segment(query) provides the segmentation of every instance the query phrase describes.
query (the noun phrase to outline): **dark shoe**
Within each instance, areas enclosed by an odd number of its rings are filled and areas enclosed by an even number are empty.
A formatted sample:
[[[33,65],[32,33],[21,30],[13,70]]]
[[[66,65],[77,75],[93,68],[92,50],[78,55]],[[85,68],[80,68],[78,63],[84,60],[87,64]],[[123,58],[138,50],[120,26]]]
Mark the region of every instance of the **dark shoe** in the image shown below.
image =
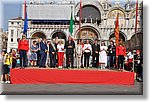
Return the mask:
[[[20,67],[20,69],[23,69],[23,67]]]
[[[46,66],[43,66],[43,68],[46,68]]]

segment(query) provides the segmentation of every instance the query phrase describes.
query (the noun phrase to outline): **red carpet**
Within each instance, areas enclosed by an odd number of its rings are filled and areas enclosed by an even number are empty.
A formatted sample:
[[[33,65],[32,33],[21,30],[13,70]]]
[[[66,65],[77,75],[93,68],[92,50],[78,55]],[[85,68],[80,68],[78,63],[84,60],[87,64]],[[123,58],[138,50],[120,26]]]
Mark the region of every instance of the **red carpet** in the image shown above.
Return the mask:
[[[121,72],[109,71],[91,70],[65,70],[41,69],[11,69],[11,80],[12,84],[57,84],[55,83],[60,84],[113,84],[118,85],[116,84],[123,85],[134,85],[134,73],[132,72]]]

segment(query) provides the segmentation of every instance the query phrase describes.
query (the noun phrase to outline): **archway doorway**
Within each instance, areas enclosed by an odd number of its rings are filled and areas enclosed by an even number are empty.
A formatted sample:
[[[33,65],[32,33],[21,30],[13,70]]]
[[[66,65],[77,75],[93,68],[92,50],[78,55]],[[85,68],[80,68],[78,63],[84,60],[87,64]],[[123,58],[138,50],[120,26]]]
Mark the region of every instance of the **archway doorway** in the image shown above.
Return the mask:
[[[122,39],[124,44],[125,44],[126,40],[126,39],[125,35],[121,32],[119,34],[119,39]],[[109,40],[110,42],[110,40],[114,41],[115,44],[116,38],[114,33],[110,35]]]
[[[37,41],[38,38],[42,38],[42,39],[46,38],[46,35],[44,33],[40,32],[36,32],[34,33],[33,33],[29,42],[31,47],[32,43],[33,45],[33,41]]]
[[[78,30],[78,34],[77,32],[76,37],[77,41],[79,39],[83,39],[84,41],[89,40],[92,45],[94,41],[95,40],[97,40],[95,39],[100,40],[98,35],[99,35],[97,31],[94,29],[90,27],[85,27],[83,28],[82,28],[80,32]]]
[[[66,35],[65,34],[63,31],[55,31],[52,35],[52,39],[56,39],[57,44],[61,39],[65,44],[66,39]]]
[[[128,48],[132,50],[141,50],[142,52],[143,48],[143,33],[136,33],[138,34],[134,34],[131,38],[131,39],[126,42],[127,49]]]
[[[31,39],[43,38],[41,39],[46,38],[45,34],[41,32],[36,32],[31,36]]]

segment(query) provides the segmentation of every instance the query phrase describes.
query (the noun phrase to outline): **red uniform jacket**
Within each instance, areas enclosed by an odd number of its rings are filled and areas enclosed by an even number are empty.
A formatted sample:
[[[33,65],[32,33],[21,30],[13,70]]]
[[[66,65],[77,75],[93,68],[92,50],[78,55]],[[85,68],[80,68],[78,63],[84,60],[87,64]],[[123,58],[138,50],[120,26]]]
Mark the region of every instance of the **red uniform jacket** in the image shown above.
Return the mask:
[[[116,48],[116,56],[121,55],[127,56],[126,55],[126,48],[124,46],[120,45],[119,44]]]
[[[19,50],[24,50],[28,51],[29,49],[29,44],[28,40],[20,40],[18,43],[18,50],[21,51]]]

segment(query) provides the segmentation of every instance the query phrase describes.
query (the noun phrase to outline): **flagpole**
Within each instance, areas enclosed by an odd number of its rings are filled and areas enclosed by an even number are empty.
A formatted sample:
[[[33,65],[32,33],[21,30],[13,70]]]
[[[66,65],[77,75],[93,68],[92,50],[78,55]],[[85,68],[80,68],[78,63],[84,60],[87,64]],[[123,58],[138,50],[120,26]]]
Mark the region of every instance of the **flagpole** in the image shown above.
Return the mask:
[[[135,45],[137,44],[137,17],[138,17],[138,0],[136,0],[136,17],[135,17]],[[134,63],[135,61],[134,60],[135,60],[133,56],[133,69],[132,70],[133,70],[133,72],[135,72],[135,70],[134,70],[135,68],[134,68],[135,66],[134,66]],[[135,46],[136,47],[136,46]]]
[[[136,0],[136,11],[135,24],[135,45],[138,45],[137,44],[137,23],[138,11],[138,0]],[[135,46],[135,47],[136,47],[137,46]]]
[[[28,37],[27,32],[28,28],[28,24],[27,13],[26,4],[26,0],[24,0],[24,28],[23,32],[26,36],[27,37]]]
[[[81,37],[81,22],[82,18],[81,20],[82,14],[82,10],[81,12],[82,8],[82,0],[80,0],[80,6],[79,19],[79,34]]]
[[[119,39],[119,22],[118,18],[119,14],[118,12],[116,18],[115,31],[116,43],[116,48],[117,48],[117,47],[119,44],[118,45],[119,41],[118,43]],[[116,68],[118,65],[118,58],[116,54]],[[116,50],[117,50],[117,49],[116,49]]]
[[[73,7],[71,5],[71,17],[72,15]],[[71,36],[73,35],[72,33]]]

